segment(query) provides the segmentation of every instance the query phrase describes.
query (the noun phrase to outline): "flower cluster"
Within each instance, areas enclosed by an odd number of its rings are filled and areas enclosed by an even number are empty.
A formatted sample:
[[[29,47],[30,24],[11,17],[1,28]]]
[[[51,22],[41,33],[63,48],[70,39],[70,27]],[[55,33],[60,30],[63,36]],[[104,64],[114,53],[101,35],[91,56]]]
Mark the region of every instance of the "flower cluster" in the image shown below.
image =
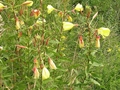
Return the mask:
[[[39,68],[43,69],[42,70],[42,80],[48,79],[50,76],[50,72],[49,71],[44,64],[39,65],[39,63],[37,59],[35,57],[34,61],[34,65],[33,69],[34,75],[34,79],[39,79],[40,74],[39,73]],[[55,64],[51,58],[49,56],[48,61],[50,69],[57,69],[56,65]]]
[[[47,7],[47,11],[49,15],[52,11],[56,10],[54,11],[59,11],[58,15],[61,17],[64,17],[62,16],[66,17],[68,21],[63,21],[63,31],[67,31],[72,29],[73,27],[78,26],[80,25],[76,24],[73,24],[72,21],[72,17],[69,15],[67,15],[67,18],[65,13],[64,15],[64,12],[60,11],[61,10],[55,9],[52,5],[48,5]],[[97,29],[97,32],[95,36],[96,36],[96,40],[95,47],[100,48],[100,36],[98,35],[102,35],[103,38],[107,37],[107,35],[108,37],[110,33],[110,29],[108,28],[100,27],[102,28]],[[74,9],[71,11],[75,13],[75,11],[77,11],[81,13],[82,15],[84,10],[84,15],[85,13],[84,17],[85,15],[88,19],[90,16],[92,11],[90,6],[86,5],[84,9],[82,5],[83,4],[78,3],[74,8]],[[79,42],[79,47],[82,48],[84,47],[84,41],[82,35],[80,35],[78,40]],[[91,23],[98,14],[98,11],[93,17],[90,23],[91,25]]]

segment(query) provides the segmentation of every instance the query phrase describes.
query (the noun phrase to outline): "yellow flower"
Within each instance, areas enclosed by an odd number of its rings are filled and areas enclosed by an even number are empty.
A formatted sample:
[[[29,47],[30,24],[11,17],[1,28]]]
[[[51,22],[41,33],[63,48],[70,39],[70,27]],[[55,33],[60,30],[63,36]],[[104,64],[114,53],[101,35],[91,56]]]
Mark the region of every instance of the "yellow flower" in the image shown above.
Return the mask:
[[[69,22],[72,22],[72,17],[68,15],[67,17]]]
[[[99,48],[100,48],[100,36],[96,36],[96,47]]]
[[[18,18],[16,16],[16,29],[19,30],[20,28],[20,23]]]
[[[107,52],[111,52],[112,49],[110,48],[108,48]]]
[[[118,48],[118,51],[120,51],[120,48]]]
[[[34,75],[34,79],[39,79],[39,77],[40,75],[38,70],[35,66],[33,69]]]
[[[24,25],[24,21],[22,20],[20,20],[20,25]]]
[[[63,22],[63,31],[66,31],[72,29],[75,25],[73,23],[67,22]]]
[[[24,1],[22,5],[25,5],[29,7],[33,5],[33,1],[25,1],[25,3]]]
[[[107,35],[108,37],[110,33],[110,30],[111,29],[102,27],[98,29],[98,34],[101,34],[104,39]]]
[[[33,25],[29,27],[29,30],[32,30],[33,29]]]
[[[64,40],[67,38],[65,36],[61,36],[61,39]]]
[[[42,80],[48,79],[50,77],[50,73],[46,67],[44,66],[42,70]]]
[[[62,49],[61,47],[61,51],[65,50],[64,46]]]
[[[50,68],[51,69],[57,69],[56,65],[55,64],[51,58],[48,59],[48,60]]]
[[[47,12],[49,14],[54,10],[56,9],[51,5],[48,5],[47,8],[48,9]]]
[[[117,48],[120,46],[118,45],[114,46]]]
[[[84,47],[84,42],[82,36],[79,36],[79,47],[82,48]]]
[[[45,19],[41,20],[39,17],[35,24],[38,25],[43,25],[41,24],[46,22],[46,20]]]
[[[0,46],[0,50],[3,50],[3,48],[4,47]]]
[[[0,4],[0,11],[1,11],[5,8],[7,7],[5,6],[1,3]]]
[[[74,10],[79,11],[83,11],[83,6],[79,3],[75,6]]]

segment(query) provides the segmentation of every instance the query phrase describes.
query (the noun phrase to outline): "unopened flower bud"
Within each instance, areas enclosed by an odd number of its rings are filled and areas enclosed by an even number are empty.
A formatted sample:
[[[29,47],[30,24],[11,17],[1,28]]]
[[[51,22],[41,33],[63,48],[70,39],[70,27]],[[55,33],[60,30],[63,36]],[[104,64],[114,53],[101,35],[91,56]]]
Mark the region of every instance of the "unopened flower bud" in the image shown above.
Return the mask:
[[[90,6],[86,5],[85,8],[85,12],[87,16],[87,18],[89,18],[92,11]]]
[[[23,48],[28,48],[28,47],[21,45],[16,45],[17,48],[22,48],[25,49]]]
[[[48,60],[50,68],[51,69],[57,69],[56,65],[55,64],[51,58],[48,59]]]
[[[99,48],[100,48],[100,36],[96,36],[96,47]]]
[[[38,70],[35,66],[33,69],[34,75],[34,79],[39,79],[39,77],[40,75]]]
[[[48,45],[49,41],[49,39],[48,37],[45,43],[45,45]]]
[[[61,10],[58,14],[59,17],[63,17],[64,14]]]
[[[29,7],[33,5],[33,1],[25,1],[25,3],[24,1],[22,5],[28,6]]]
[[[79,47],[82,48],[84,47],[84,42],[82,36],[79,36]]]
[[[37,59],[35,57],[34,62],[34,66],[38,68],[39,68],[39,64]]]
[[[20,38],[22,36],[22,32],[21,30],[18,34],[18,38]]]
[[[33,9],[35,10],[32,10],[30,15],[36,17],[34,18],[38,18],[40,15],[41,14],[39,10],[37,9]]]
[[[67,18],[69,22],[72,22],[73,21],[71,16],[68,15]]]
[[[16,17],[16,29],[19,30],[20,28],[20,23],[18,17]]]

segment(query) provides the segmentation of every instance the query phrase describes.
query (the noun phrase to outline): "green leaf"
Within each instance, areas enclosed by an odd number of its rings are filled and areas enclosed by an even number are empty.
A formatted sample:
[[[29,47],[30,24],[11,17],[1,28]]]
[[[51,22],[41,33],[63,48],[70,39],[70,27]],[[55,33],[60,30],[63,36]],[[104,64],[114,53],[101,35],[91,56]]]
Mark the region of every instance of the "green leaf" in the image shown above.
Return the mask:
[[[91,52],[91,54],[94,58],[95,56],[95,55],[97,51],[98,50],[95,50]]]
[[[93,62],[91,66],[93,66],[100,67],[98,66],[102,67],[105,66],[101,63]]]
[[[86,79],[88,79],[88,74],[87,67],[85,67],[85,71]]]
[[[100,86],[100,83],[92,78],[90,78],[90,81],[99,86]]]
[[[50,43],[53,44],[59,44],[60,43],[57,39],[55,40],[51,40]]]

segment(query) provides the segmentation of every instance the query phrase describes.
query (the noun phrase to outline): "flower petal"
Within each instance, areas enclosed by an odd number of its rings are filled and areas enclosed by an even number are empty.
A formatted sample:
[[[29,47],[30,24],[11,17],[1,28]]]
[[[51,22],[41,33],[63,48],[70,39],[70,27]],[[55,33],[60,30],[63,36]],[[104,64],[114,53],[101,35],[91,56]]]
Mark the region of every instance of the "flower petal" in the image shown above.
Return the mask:
[[[48,9],[47,12],[49,14],[54,10],[56,9],[51,5],[48,5],[47,8]]]
[[[67,22],[63,22],[63,30],[66,31],[72,29],[75,25],[73,23]]]
[[[77,11],[83,11],[83,7],[82,4],[78,3],[75,7],[74,9]]]
[[[42,71],[42,80],[48,79],[50,77],[50,73],[46,67],[44,67]]]
[[[107,35],[108,37],[110,33],[110,30],[111,29],[102,27],[98,29],[98,34],[101,34],[103,37],[104,39]]]

